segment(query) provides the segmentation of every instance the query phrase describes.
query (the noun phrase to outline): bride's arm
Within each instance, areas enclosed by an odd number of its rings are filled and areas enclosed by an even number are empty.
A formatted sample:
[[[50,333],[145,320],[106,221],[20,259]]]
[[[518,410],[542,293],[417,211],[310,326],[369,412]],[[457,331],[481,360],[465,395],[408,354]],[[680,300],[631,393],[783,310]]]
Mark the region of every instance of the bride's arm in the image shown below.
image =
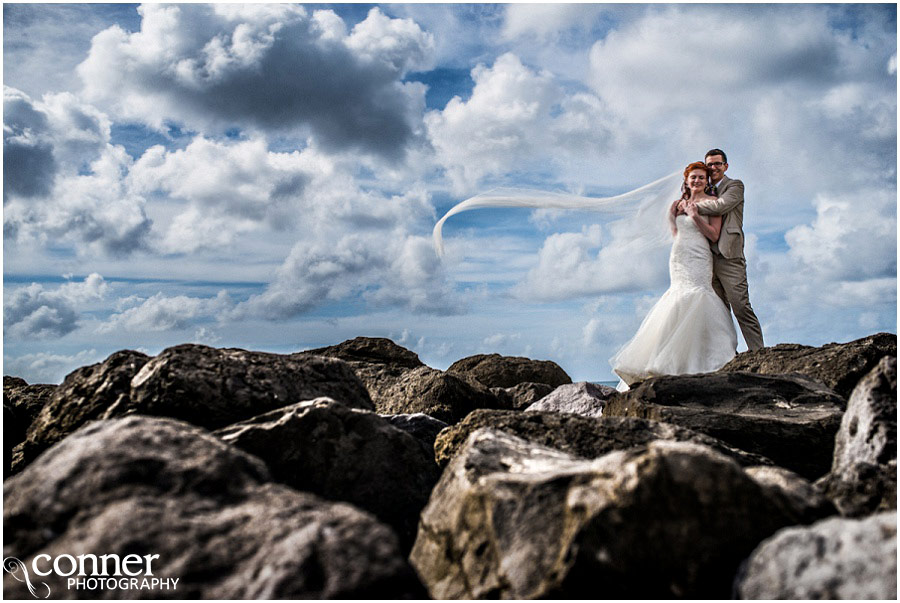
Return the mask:
[[[681,199],[678,199],[673,202],[668,213],[668,220],[670,225],[670,229],[673,237],[677,234],[676,218],[679,212],[678,204],[680,203]]]
[[[702,234],[712,242],[717,242],[719,237],[722,223],[722,216],[708,216],[708,223],[706,218],[700,215],[696,204],[690,203],[687,208],[687,213],[693,220]]]

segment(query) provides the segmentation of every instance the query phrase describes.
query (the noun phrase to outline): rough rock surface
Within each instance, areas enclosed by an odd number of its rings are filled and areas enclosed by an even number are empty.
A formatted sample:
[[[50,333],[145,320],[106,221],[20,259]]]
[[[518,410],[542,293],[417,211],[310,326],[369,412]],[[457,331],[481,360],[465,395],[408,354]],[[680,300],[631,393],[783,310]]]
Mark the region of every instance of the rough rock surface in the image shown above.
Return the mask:
[[[50,384],[36,384],[30,385],[23,379],[17,377],[3,376],[3,437],[4,459],[3,475],[4,479],[9,476],[12,463],[12,450],[24,441],[28,430],[34,420],[41,410],[49,401],[57,386]],[[21,459],[17,463],[17,469],[21,469]]]
[[[448,424],[423,413],[414,413],[410,414],[386,415],[380,415],[394,426],[410,434],[416,439],[431,458],[434,458],[434,448],[435,440],[440,431],[448,426]]]
[[[525,409],[529,412],[536,411],[546,411],[578,414],[589,417],[601,417],[607,399],[617,391],[613,388],[602,385],[598,385],[588,382],[578,382],[559,386],[550,393]]]
[[[843,344],[833,343],[818,347],[795,344],[781,344],[751,352],[745,352],[738,355],[721,369],[722,372],[744,371],[765,374],[798,373],[820,381],[843,397],[848,397],[860,379],[872,370],[884,355],[897,356],[897,335],[888,333],[880,333]]]
[[[169,416],[211,429],[218,428],[277,408],[322,396],[327,396],[350,407],[373,410],[373,405],[366,389],[346,363],[337,359],[311,355],[283,355],[234,349],[221,349],[198,345],[186,344],[166,349],[146,364],[132,381],[132,404],[136,413]]]
[[[499,354],[481,354],[461,359],[455,362],[448,368],[448,372],[455,372],[470,375],[489,388],[495,387],[506,388],[513,387],[520,383],[527,382],[542,383],[555,387],[571,382],[571,379],[559,365],[551,361],[532,360],[528,358],[503,356]]]
[[[503,408],[514,410],[524,410],[529,406],[542,398],[554,390],[553,386],[541,383],[523,382],[509,388],[492,387],[490,390],[501,402]]]
[[[840,424],[844,403],[842,398],[816,381],[797,375],[765,375],[726,372],[709,374],[660,377],[644,381],[631,390],[610,396],[603,411],[606,416],[632,416],[676,424],[717,438],[745,451],[762,455],[808,479],[819,478],[830,470],[835,434]]]
[[[419,514],[439,476],[433,455],[424,449],[415,438],[373,412],[350,408],[327,398],[319,398],[275,410],[214,432],[222,440],[264,460],[275,480],[299,490],[317,494],[330,500],[345,501],[370,512],[395,529],[405,550],[409,550],[415,537]]]
[[[460,420],[473,410],[480,408],[497,408],[502,405],[501,401],[484,386],[474,380],[463,375],[438,370],[424,366],[408,371],[386,391],[384,396],[377,404],[377,411],[381,414],[405,414],[421,412],[451,425]]]
[[[425,592],[397,547],[392,530],[347,504],[330,502],[271,482],[263,462],[228,445],[200,429],[175,420],[135,416],[90,424],[54,446],[18,475],[7,480],[4,489],[4,555],[17,557],[29,566],[34,555],[127,554],[159,554],[152,567],[155,577],[180,579],[175,591],[68,591],[63,578],[43,576],[54,598],[81,596],[107,598],[421,598]],[[4,597],[31,599],[25,585],[8,574],[4,576]]]
[[[22,455],[14,470],[18,471],[44,450],[89,421],[125,413],[129,407],[131,380],[150,358],[142,353],[130,350],[121,350],[112,354],[102,362],[79,368],[67,375],[62,384],[55,388],[50,398],[35,418],[28,431],[27,439],[22,450]]]
[[[474,411],[466,416],[464,420],[442,431],[434,444],[435,457],[439,465],[444,467],[465,443],[471,433],[485,427],[496,429],[534,443],[561,451],[580,458],[592,459],[613,451],[645,445],[654,440],[686,441],[705,445],[733,459],[743,466],[765,465],[772,464],[767,458],[736,449],[715,438],[674,425],[636,418],[611,417],[595,418],[580,416],[575,414],[552,412],[526,412],[481,409]]]
[[[380,407],[388,404],[386,397],[390,389],[409,370],[425,366],[415,353],[385,338],[358,337],[332,346],[301,352],[306,355],[311,354],[338,358],[348,363],[366,387],[374,404]]]
[[[762,543],[748,559],[736,581],[735,594],[742,599],[850,600],[869,599],[895,600],[897,596],[897,512],[885,512],[862,520],[839,518],[827,519],[811,526],[793,527],[782,530]]]
[[[738,565],[760,541],[792,522],[766,492],[733,461],[705,447],[690,443],[655,441],[642,449],[614,452],[589,462],[494,430],[482,429],[472,434],[464,448],[446,468],[421,518],[419,535],[410,558],[434,598],[697,598],[727,598]]]
[[[833,463],[830,474],[819,483],[834,500],[843,514],[855,517],[881,510],[896,509],[897,451],[897,357],[884,357],[871,372],[862,379],[852,393],[835,440]]]
[[[765,489],[770,496],[781,508],[785,516],[792,519],[791,523],[800,524],[807,524],[824,517],[838,514],[837,510],[833,503],[812,483],[791,471],[778,466],[755,466],[746,468],[746,473]]]

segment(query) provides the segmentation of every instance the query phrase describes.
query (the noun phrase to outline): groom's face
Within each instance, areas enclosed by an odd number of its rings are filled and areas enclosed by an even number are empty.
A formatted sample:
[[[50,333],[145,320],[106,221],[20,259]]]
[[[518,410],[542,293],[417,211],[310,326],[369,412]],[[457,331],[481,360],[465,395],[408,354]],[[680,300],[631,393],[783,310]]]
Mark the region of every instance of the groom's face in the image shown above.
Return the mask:
[[[720,155],[709,155],[705,157],[705,162],[712,172],[712,182],[718,182],[723,176],[728,167],[728,164],[724,162],[724,158]]]

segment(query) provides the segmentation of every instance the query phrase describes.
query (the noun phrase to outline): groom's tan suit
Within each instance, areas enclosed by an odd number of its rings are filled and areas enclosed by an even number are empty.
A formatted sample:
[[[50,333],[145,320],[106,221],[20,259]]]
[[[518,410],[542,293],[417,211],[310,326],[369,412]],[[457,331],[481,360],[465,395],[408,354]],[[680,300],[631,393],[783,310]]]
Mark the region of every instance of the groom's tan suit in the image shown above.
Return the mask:
[[[723,176],[716,186],[716,200],[706,201],[697,204],[699,213],[706,215],[721,215],[723,220],[718,241],[710,244],[713,254],[714,263],[713,287],[719,296],[733,311],[749,349],[756,350],[764,346],[760,324],[750,304],[745,260],[743,250],[744,244],[743,225],[744,186],[742,181]]]

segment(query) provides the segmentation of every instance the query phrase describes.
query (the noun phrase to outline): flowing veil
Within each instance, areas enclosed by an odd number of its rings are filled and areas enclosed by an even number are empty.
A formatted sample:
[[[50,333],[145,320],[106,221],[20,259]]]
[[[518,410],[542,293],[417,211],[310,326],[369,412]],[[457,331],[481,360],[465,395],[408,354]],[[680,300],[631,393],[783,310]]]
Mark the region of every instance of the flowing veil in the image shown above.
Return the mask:
[[[667,213],[671,203],[681,195],[682,173],[676,172],[631,191],[610,197],[590,197],[538,190],[509,188],[497,188],[462,201],[447,212],[435,225],[433,231],[433,245],[438,256],[444,257],[442,226],[448,218],[464,211],[482,208],[514,207],[588,210],[618,217],[610,226],[613,237],[609,244],[626,246],[631,253],[647,252],[668,246],[671,242]]]

